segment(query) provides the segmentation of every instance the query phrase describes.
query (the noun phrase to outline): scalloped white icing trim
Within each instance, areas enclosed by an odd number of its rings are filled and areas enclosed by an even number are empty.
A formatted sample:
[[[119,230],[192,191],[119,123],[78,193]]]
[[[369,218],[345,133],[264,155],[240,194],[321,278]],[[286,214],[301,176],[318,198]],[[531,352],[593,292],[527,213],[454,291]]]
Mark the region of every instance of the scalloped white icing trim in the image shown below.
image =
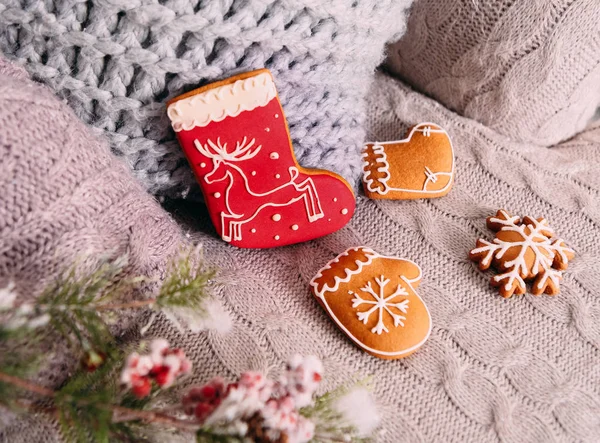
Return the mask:
[[[370,265],[375,257],[379,257],[379,254],[369,248],[363,247],[356,247],[348,249],[329,262],[323,267],[319,271],[315,277],[311,280],[310,284],[314,289],[316,294],[322,299],[324,299],[324,293],[330,291],[334,291],[338,289],[340,284],[348,282],[352,276],[362,272],[363,267]],[[328,284],[324,284],[320,291],[317,291],[318,285],[317,280],[322,277],[325,270],[331,269],[333,265],[339,262],[341,258],[348,255],[352,251],[357,251],[361,248],[367,258],[366,263],[359,260],[355,260],[356,270],[344,269],[345,273],[344,277],[341,278],[337,276],[334,277],[334,284],[331,288]]]
[[[389,171],[389,165],[385,151],[384,146],[377,142],[375,142],[372,149],[374,154],[378,157],[376,161],[384,165],[376,169],[377,172],[383,172],[386,174],[379,179],[370,177],[373,171],[370,167],[371,165],[368,160],[368,154],[365,149],[361,157],[363,160],[363,178],[367,186],[367,189],[371,192],[375,192],[384,195],[388,192],[389,188],[386,182],[390,179],[391,175]],[[375,183],[383,186],[383,191],[381,191],[380,186],[373,187],[373,183]]]
[[[167,112],[169,118],[175,131],[190,130],[196,127],[204,127],[213,122],[219,122],[228,117],[234,117],[245,111],[250,111],[258,107],[266,106],[277,95],[275,85],[270,74],[265,72],[255,76],[236,81],[230,84],[211,89],[175,102],[168,107]]]
[[[334,292],[338,290],[341,283],[346,283],[350,280],[352,276],[361,273],[364,267],[370,265],[375,258],[387,258],[409,262],[416,266],[419,272],[417,277],[413,279],[407,279],[403,277],[408,283],[416,283],[421,279],[422,273],[420,266],[411,260],[401,258],[392,256],[388,256],[382,255],[367,247],[358,246],[356,247],[349,248],[330,261],[318,271],[317,275],[311,279],[310,284],[315,290],[317,296],[324,300],[324,296],[325,292]],[[320,291],[317,291],[318,285],[317,280],[323,276],[323,272],[332,268],[333,265],[339,262],[342,257],[348,256],[351,251],[357,251],[362,250],[367,257],[367,261],[363,262],[359,260],[355,260],[355,264],[358,268],[354,270],[348,269],[344,269],[345,273],[344,277],[341,278],[337,276],[334,277],[334,285],[330,286],[326,284],[322,287]]]

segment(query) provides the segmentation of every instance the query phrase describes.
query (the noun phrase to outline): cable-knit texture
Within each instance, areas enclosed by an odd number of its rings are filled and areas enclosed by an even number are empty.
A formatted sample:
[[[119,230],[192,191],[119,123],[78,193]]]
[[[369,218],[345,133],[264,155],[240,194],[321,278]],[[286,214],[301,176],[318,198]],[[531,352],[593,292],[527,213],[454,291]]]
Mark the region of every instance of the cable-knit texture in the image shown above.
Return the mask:
[[[213,332],[182,334],[163,317],[153,324],[146,337],[164,337],[187,352],[194,364],[194,375],[185,385],[202,382],[218,374],[232,379],[244,370],[255,369],[274,375],[293,353],[316,354],[325,364],[324,390],[351,379],[371,376],[375,394],[383,415],[383,430],[376,440],[383,442],[593,442],[600,433],[600,300],[600,204],[600,125],[590,127],[576,137],[551,149],[513,142],[482,125],[455,114],[387,76],[379,75],[370,95],[368,117],[369,140],[386,140],[400,137],[409,125],[432,120],[445,128],[452,137],[456,155],[456,181],[449,195],[440,199],[408,201],[359,200],[355,216],[347,227],[332,235],[300,245],[269,250],[239,250],[216,238],[203,206],[187,202],[175,211],[195,242],[203,242],[208,260],[219,269],[218,279],[225,284],[214,292],[233,320],[232,331],[224,335]],[[149,198],[83,125],[42,87],[3,77],[0,83],[1,148],[0,177],[4,191],[1,201],[0,269],[3,277],[8,271],[20,281],[50,277],[59,262],[66,263],[80,252],[99,254],[111,248],[131,248],[143,268],[160,270],[169,250],[160,246],[178,242],[178,231],[164,211]],[[312,297],[307,283],[322,265],[346,248],[364,244],[380,252],[412,259],[423,268],[423,279],[418,291],[432,313],[433,329],[429,341],[411,357],[393,362],[376,359],[358,349],[335,326]],[[577,253],[556,297],[528,295],[505,300],[489,285],[490,274],[480,272],[466,257],[478,237],[489,237],[484,218],[501,207],[520,215],[544,216]],[[29,417],[0,429],[0,442],[58,442],[57,425],[39,417]],[[67,376],[63,369],[48,385]]]
[[[103,141],[90,132],[88,127],[77,119],[66,105],[58,100],[48,88],[28,80],[25,71],[0,59],[0,186],[2,190],[0,202],[0,280],[13,277],[20,293],[36,293],[75,259],[91,257],[96,263],[80,262],[83,267],[93,266],[100,260],[128,253],[131,271],[147,274],[162,273],[165,259],[181,241],[181,233],[174,222],[131,176],[126,167],[110,153]]]
[[[353,184],[358,180],[360,166],[359,153],[364,137],[364,97],[376,67],[382,61],[385,43],[399,38],[405,27],[405,10],[413,0],[166,0],[70,0],[62,1],[0,0],[0,51],[22,63],[34,78],[44,81],[69,103],[79,117],[105,134],[114,153],[120,155],[150,192],[173,196],[186,194],[197,186],[178,146],[165,113],[165,104],[168,99],[206,83],[242,72],[265,67],[273,72],[289,126],[297,158],[303,166],[325,168],[338,172]]]
[[[461,117],[389,77],[379,75],[370,95],[367,126],[369,140],[399,139],[408,126],[424,121],[434,121],[446,129],[452,138],[456,156],[456,183],[447,197],[412,201],[359,200],[356,213],[347,228],[321,239],[291,247],[257,251],[235,249],[200,231],[202,225],[191,221],[192,238],[205,243],[208,256],[229,283],[218,293],[234,319],[234,330],[227,336],[183,337],[183,346],[211,367],[197,371],[194,380],[203,381],[218,371],[231,377],[247,368],[271,371],[293,353],[312,353],[324,359],[327,389],[354,377],[372,376],[375,396],[383,413],[383,431],[377,442],[594,442],[600,434],[600,324],[596,321],[600,312],[600,217],[600,125],[590,127],[575,138],[551,149],[530,144],[519,144],[474,121]],[[387,361],[371,357],[352,344],[321,309],[309,290],[308,282],[325,263],[350,246],[367,245],[377,251],[410,259],[422,266],[423,280],[417,290],[431,311],[433,326],[431,337],[421,349],[405,360]],[[526,296],[503,299],[489,283],[492,272],[482,273],[467,257],[478,238],[490,236],[484,220],[502,207],[516,214],[546,217],[559,234],[578,252],[565,275],[559,296]],[[161,336],[173,336],[173,327],[163,323],[149,333]],[[190,220],[204,219],[205,212],[194,208]]]
[[[10,280],[14,282],[21,301],[29,301],[61,273],[69,270],[75,262],[82,273],[94,268],[100,261],[128,255],[127,271],[135,275],[146,275],[159,279],[165,275],[167,263],[184,241],[181,230],[173,220],[131,175],[126,166],[112,155],[105,141],[100,139],[76,117],[68,106],[57,99],[51,90],[30,80],[23,69],[0,59],[0,288],[4,288]],[[69,353],[65,342],[52,347],[35,343],[49,355],[36,379],[45,386],[58,386],[75,367],[76,361],[66,358]],[[18,422],[15,435],[3,432],[4,411],[0,411],[0,442],[24,441],[29,442],[45,441],[52,436],[36,425],[31,428],[24,422]],[[136,321],[132,312],[125,312],[113,326],[113,332],[120,333]]]
[[[412,9],[405,36],[390,48],[389,69],[412,85],[460,114],[479,121],[514,140],[550,146],[568,138],[583,129],[600,103],[600,3],[596,0],[469,1],[459,0],[417,0]]]

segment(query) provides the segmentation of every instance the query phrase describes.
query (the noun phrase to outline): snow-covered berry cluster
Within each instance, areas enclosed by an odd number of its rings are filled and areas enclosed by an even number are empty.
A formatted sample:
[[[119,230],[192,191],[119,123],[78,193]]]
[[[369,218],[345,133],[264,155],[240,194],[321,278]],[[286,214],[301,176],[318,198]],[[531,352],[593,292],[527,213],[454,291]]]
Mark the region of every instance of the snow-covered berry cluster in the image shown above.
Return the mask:
[[[187,358],[182,350],[177,348],[171,349],[168,342],[163,339],[156,339],[150,345],[151,352],[147,355],[140,355],[134,351],[127,359],[125,367],[122,372],[121,377],[121,381],[126,387],[130,389],[135,396],[142,398],[150,394],[153,380],[159,387],[164,388],[171,386],[177,377],[189,373],[192,367],[191,363]]]
[[[320,360],[312,356],[307,357],[295,356],[290,361],[285,372],[278,381],[274,381],[257,372],[244,372],[237,382],[227,384],[220,378],[215,378],[205,385],[192,388],[183,399],[183,406],[186,413],[195,416],[200,423],[215,428],[225,429],[229,432],[241,436],[262,436],[274,442],[283,436],[291,443],[300,443],[309,441],[314,435],[314,424],[299,413],[299,409],[312,403],[313,396],[322,378],[323,367]]]

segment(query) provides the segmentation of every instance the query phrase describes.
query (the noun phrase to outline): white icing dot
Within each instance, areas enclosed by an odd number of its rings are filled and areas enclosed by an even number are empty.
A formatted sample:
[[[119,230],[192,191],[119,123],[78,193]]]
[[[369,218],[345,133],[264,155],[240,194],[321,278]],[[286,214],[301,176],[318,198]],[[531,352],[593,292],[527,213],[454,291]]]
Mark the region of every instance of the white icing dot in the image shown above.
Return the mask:
[[[270,153],[270,159],[271,159],[275,160],[279,158],[279,154],[277,152],[274,152]]]
[[[275,240],[279,240],[280,238],[280,236],[279,235],[275,235],[274,238]]]
[[[252,171],[251,174],[253,176],[257,175],[256,174],[256,171]]]
[[[299,226],[296,224],[295,224],[291,226],[291,229],[295,231],[298,230]]]
[[[281,216],[280,214],[275,214],[272,216],[272,220],[275,221],[280,221],[282,217]]]
[[[329,218],[328,220],[330,223],[331,219],[331,218]]]
[[[200,165],[200,167],[204,168],[205,166],[206,168],[206,163],[202,162]]]
[[[266,133],[267,132],[270,132],[270,128],[266,127],[268,128],[265,128]]]
[[[347,208],[343,208],[341,211],[342,214],[344,215],[348,214],[348,210]]]
[[[221,195],[220,192],[216,192],[213,194],[215,198],[220,198]]]
[[[256,233],[256,229],[254,227],[252,230],[251,228],[251,233]]]
[[[337,202],[337,198],[335,196],[333,199],[334,202]]]
[[[282,176],[280,174],[276,174],[275,177],[277,179],[278,179]]]
[[[275,114],[275,118],[279,118],[279,114]]]

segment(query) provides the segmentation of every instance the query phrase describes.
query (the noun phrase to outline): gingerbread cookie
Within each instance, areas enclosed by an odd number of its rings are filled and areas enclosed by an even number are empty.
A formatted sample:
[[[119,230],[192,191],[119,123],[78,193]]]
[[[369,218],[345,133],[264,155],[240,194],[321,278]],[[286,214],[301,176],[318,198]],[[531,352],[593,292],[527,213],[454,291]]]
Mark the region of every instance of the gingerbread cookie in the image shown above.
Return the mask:
[[[355,247],[347,250],[323,267],[311,281],[310,286],[317,300],[342,331],[360,347],[373,356],[385,359],[396,359],[408,356],[425,343],[431,331],[431,319],[427,307],[415,291],[421,279],[421,269],[413,262],[408,260],[383,256],[366,247]]]
[[[362,156],[363,160],[363,185],[366,196],[372,199],[414,199],[440,197],[445,195],[450,191],[454,177],[454,155],[451,141],[445,130],[433,123],[420,123],[410,129],[405,139],[397,141],[379,142],[370,142],[365,145]]]
[[[296,162],[285,117],[270,72],[264,69],[243,74],[196,90],[176,98],[169,103],[167,112],[180,143],[201,187],[210,216],[219,235],[233,245],[246,248],[266,248],[302,242],[329,234],[343,227],[352,217],[355,207],[355,197],[351,187],[342,177],[329,171],[305,169]]]
[[[524,217],[522,221],[516,216],[509,215],[506,211],[501,209],[495,216],[487,218],[487,227],[497,233],[492,243],[482,239],[477,240],[476,248],[470,251],[470,259],[479,263],[479,269],[486,270],[492,265],[501,273],[491,278],[491,284],[499,289],[500,294],[507,299],[514,294],[520,295],[526,292],[526,281],[533,280],[531,291],[534,295],[548,294],[555,295],[559,292],[559,283],[562,277],[562,271],[567,269],[569,260],[574,259],[574,251],[566,246],[563,240],[555,237],[546,220],[542,218],[535,219],[528,216]]]

